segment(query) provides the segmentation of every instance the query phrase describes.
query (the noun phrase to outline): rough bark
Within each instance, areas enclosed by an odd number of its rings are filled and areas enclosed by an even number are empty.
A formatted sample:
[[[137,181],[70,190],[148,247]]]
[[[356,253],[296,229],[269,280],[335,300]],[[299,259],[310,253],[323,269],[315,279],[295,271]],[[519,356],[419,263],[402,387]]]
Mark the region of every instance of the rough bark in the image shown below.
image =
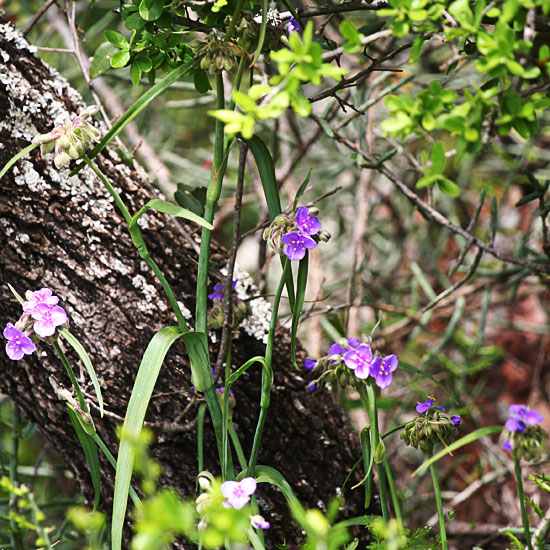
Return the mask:
[[[89,352],[101,382],[107,413],[103,419],[93,410],[99,433],[113,451],[117,446],[115,427],[121,423],[142,353],[156,330],[176,322],[159,284],[134,249],[122,218],[99,181],[88,168],[70,179],[68,169],[55,170],[51,155],[42,158],[36,149],[0,180],[0,319],[3,326],[18,319],[20,309],[7,288],[9,282],[21,293],[45,287],[53,288],[69,315],[72,331]],[[360,453],[353,430],[329,392],[307,393],[304,375],[293,370],[289,357],[289,337],[279,329],[274,357],[275,384],[259,462],[271,465],[284,474],[306,507],[326,506]],[[9,24],[0,24],[0,167],[30,142],[34,134],[47,132],[68,113],[77,114],[83,101],[62,77],[33,56],[33,51]],[[91,486],[85,460],[73,431],[64,403],[57,398],[55,389],[71,385],[52,348],[42,343],[37,354],[14,363],[1,353],[0,392],[9,395],[69,465],[87,500],[91,495]],[[175,345],[163,366],[146,419],[157,436],[150,453],[163,465],[162,483],[176,488],[184,496],[193,495],[197,473],[195,417],[201,398],[190,389],[188,361],[182,345]],[[162,214],[150,214],[143,227],[149,249],[187,310],[194,311],[194,293],[199,235],[192,226],[182,226]],[[96,161],[115,185],[133,213],[156,193],[141,172],[124,164],[109,148]],[[259,369],[240,378],[234,389],[236,396],[234,419],[246,453],[250,451],[259,407]],[[267,543],[271,546],[286,539],[289,548],[297,548],[302,534],[290,518],[281,496],[263,485],[259,491],[260,505],[273,525]],[[269,315],[266,302],[257,301],[248,330],[241,330],[235,341],[233,367],[264,351],[263,338]],[[112,468],[102,459],[102,503],[109,508],[114,477]],[[346,492],[345,517],[364,514],[361,491]],[[216,473],[216,447],[207,424],[206,466]],[[215,247],[214,258],[224,265],[224,251]],[[94,397],[90,383],[84,383],[88,396]]]

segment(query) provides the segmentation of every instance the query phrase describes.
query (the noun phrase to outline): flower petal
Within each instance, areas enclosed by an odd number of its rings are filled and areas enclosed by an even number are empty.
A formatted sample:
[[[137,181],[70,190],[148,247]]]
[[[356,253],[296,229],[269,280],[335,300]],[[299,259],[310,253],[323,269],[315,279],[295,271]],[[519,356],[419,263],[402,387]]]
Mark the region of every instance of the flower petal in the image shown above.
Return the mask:
[[[524,418],[525,422],[529,425],[535,425],[540,423],[544,420],[541,414],[534,410],[530,410],[525,413]]]

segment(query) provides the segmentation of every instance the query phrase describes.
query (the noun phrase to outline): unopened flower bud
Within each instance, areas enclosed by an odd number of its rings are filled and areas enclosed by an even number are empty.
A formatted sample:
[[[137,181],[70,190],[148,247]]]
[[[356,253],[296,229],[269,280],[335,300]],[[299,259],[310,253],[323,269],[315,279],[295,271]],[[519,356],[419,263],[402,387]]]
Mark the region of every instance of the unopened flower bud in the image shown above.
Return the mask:
[[[283,226],[289,223],[289,217],[283,214],[280,214],[275,217],[273,224],[281,226]]]
[[[331,234],[329,232],[325,230],[321,230],[318,234],[319,239],[324,242],[328,242],[331,238]]]
[[[55,156],[54,161],[55,166],[59,169],[69,164],[71,159],[69,155],[63,151]]]

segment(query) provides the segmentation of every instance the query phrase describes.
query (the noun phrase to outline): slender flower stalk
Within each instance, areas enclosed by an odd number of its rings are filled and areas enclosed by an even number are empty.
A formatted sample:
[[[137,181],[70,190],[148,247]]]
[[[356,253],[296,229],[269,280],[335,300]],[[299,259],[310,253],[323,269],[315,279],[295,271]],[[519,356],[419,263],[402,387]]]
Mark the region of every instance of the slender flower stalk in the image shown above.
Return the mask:
[[[519,458],[516,450],[513,450],[512,453],[514,461],[514,465],[517,485],[518,496],[525,539],[528,550],[533,550],[530,532],[529,522],[525,505],[525,500],[523,488],[521,468]]]
[[[19,427],[20,415],[17,407],[13,402],[12,407],[12,418],[11,435],[12,447],[10,457],[10,464],[9,469],[10,477],[10,481],[13,486],[18,486],[17,472],[18,470],[18,456],[20,436]],[[24,550],[23,540],[19,528],[19,526],[11,516],[9,521],[10,527],[10,535],[11,545],[14,550]],[[15,509],[17,505],[17,498],[15,494],[10,493],[9,498],[9,510]]]
[[[249,475],[254,475],[254,469],[256,465],[259,448],[270,400],[270,396],[272,381],[272,377],[269,376],[265,369],[262,370],[260,413],[257,425],[247,471]],[[265,355],[265,362],[268,368],[267,370],[271,370],[274,340],[278,311],[282,293],[286,282],[287,276],[290,270],[290,260],[285,258],[283,272],[275,295],[269,332]]]
[[[434,464],[430,464],[429,468],[431,474],[435,497],[437,509],[439,523],[441,544],[442,550],[448,550],[447,536],[446,535],[445,521],[440,490],[437,475]],[[429,452],[427,455],[429,459],[433,456],[433,452]]]

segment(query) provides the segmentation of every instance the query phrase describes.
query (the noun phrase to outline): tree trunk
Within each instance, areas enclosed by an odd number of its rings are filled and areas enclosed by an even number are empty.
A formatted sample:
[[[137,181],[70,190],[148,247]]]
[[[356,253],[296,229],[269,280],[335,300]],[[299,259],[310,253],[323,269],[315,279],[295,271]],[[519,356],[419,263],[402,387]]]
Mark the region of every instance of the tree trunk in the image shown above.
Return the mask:
[[[123,220],[104,187],[88,168],[69,178],[69,169],[55,170],[52,155],[43,156],[36,150],[18,162],[0,182],[0,318],[3,325],[18,320],[20,309],[6,285],[11,283],[19,293],[51,287],[70,317],[70,329],[88,351],[100,381],[106,405],[106,416],[100,420],[97,408],[92,410],[98,431],[111,450],[117,450],[116,427],[121,424],[141,356],[154,333],[164,326],[177,324],[159,283],[135,250]],[[289,359],[289,338],[285,331],[278,330],[273,368],[275,375],[271,404],[258,463],[271,465],[282,472],[306,507],[326,506],[361,453],[353,430],[329,391],[307,393],[304,372],[295,372]],[[10,25],[0,24],[0,167],[30,142],[36,134],[48,132],[69,113],[73,118],[83,106],[82,99],[61,76],[33,56],[33,50]],[[0,391],[10,397],[68,464],[88,501],[93,496],[88,470],[64,404],[56,395],[57,388],[72,388],[64,369],[51,347],[41,342],[37,354],[17,362],[1,354]],[[161,371],[146,418],[156,436],[150,452],[163,466],[162,485],[172,485],[184,498],[193,495],[197,473],[196,450],[196,412],[202,398],[191,389],[188,360],[182,345],[173,346]],[[143,227],[148,247],[186,309],[193,312],[199,234],[194,226],[180,225],[165,215],[150,212]],[[132,213],[156,195],[139,167],[129,168],[109,147],[96,160],[102,171],[114,183]],[[241,377],[235,386],[236,404],[233,417],[246,454],[250,452],[259,406],[260,368]],[[281,496],[264,485],[259,492],[261,508],[273,526],[267,538],[270,547],[286,539],[289,548],[296,548],[302,537]],[[265,301],[254,300],[253,314],[234,341],[233,368],[264,351],[263,338],[270,320]],[[112,497],[114,471],[102,456],[102,507],[108,511]],[[206,423],[205,466],[217,474],[217,452],[210,425]],[[345,517],[363,514],[362,491],[346,491]],[[222,268],[226,254],[214,244],[214,257]],[[87,396],[94,402],[92,386],[86,377],[82,377]],[[212,356],[216,356],[216,343],[211,344]],[[78,360],[67,350],[75,367]],[[245,286],[253,283],[245,278]]]

